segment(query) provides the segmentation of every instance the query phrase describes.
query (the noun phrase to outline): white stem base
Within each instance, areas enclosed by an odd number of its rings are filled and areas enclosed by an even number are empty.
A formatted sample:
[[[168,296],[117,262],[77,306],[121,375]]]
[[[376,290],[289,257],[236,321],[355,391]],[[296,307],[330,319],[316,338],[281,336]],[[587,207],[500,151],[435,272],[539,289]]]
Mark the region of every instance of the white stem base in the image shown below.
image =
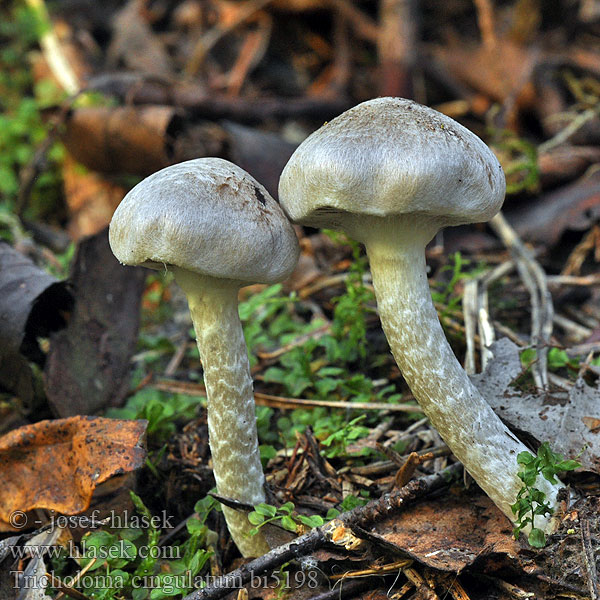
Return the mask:
[[[186,293],[197,339],[197,343],[204,372],[204,380],[207,396],[207,417],[214,476],[219,494],[253,505],[265,502],[264,479],[258,445],[253,388],[246,346],[239,317],[237,299],[239,284],[198,275],[179,269],[175,269],[176,280]],[[248,535],[252,527],[245,514],[223,506],[223,511],[231,536],[244,557],[264,555],[270,549],[261,532],[254,536]]]

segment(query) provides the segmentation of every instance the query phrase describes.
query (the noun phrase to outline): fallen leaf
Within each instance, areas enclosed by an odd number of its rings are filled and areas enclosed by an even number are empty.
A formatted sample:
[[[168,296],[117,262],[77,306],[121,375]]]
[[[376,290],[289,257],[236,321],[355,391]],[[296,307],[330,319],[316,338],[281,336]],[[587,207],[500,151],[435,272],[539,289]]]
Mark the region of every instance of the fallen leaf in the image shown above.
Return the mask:
[[[38,345],[37,338],[44,337],[66,325],[65,317],[72,305],[73,299],[67,285],[59,281],[34,264],[31,260],[4,242],[0,242],[0,388],[18,396],[25,403],[31,402],[34,394],[33,376],[29,363],[30,359],[42,366],[45,358]]]
[[[113,37],[107,52],[107,62],[110,68],[116,68],[121,62],[132,71],[139,71],[161,77],[167,78],[174,74],[170,57],[160,38],[154,34],[147,18],[144,0],[129,0],[113,18],[112,22],[113,30]]]
[[[72,239],[77,240],[85,236],[93,235],[105,228],[108,224],[116,208],[124,196],[126,191],[124,187],[106,178],[101,174],[91,171],[75,160],[71,155],[67,154],[62,169],[66,202],[69,212],[68,232]]]
[[[383,538],[386,544],[394,546],[398,552],[405,554],[425,565],[443,571],[458,573],[485,555],[497,555],[516,556],[521,548],[520,543],[512,537],[512,524],[495,506],[487,496],[473,488],[469,491],[464,489],[452,494],[419,502],[414,506],[408,507],[402,512],[376,523],[371,532]]]
[[[50,405],[57,416],[64,417],[80,414],[92,414],[105,407],[119,405],[127,393],[129,382],[129,360],[135,349],[139,324],[141,297],[147,272],[144,268],[122,267],[109,249],[107,229],[96,235],[81,241],[72,266],[70,279],[74,288],[75,302],[68,326],[52,337],[44,375],[45,389]]]
[[[535,50],[523,46],[506,37],[499,37],[495,47],[489,48],[484,45],[469,45],[464,40],[452,39],[443,46],[433,46],[432,50],[436,58],[458,79],[477,91],[500,102],[512,95],[516,95],[515,101],[520,106],[531,106],[535,101],[535,94],[531,80],[532,68],[537,59]]]
[[[565,230],[587,231],[600,217],[600,174],[596,172],[587,176],[582,177],[574,182],[527,203],[525,207],[507,212],[507,218],[515,228],[521,238],[530,241],[552,246],[556,244]]]
[[[53,510],[63,514],[75,514],[87,509],[90,503],[94,490],[98,485],[114,475],[129,472],[143,465],[146,454],[143,444],[143,435],[147,426],[147,421],[118,420],[96,417],[76,416],[68,419],[48,420],[18,428],[0,438],[0,478],[4,484],[0,487],[0,530],[9,531],[15,516],[37,508]]]
[[[588,386],[582,379],[578,379],[569,392],[554,392],[550,394],[524,394],[509,386],[522,371],[518,347],[506,337],[492,344],[490,349],[494,356],[483,374],[472,376],[473,382],[495,411],[511,428],[527,434],[539,442],[549,441],[554,451],[570,459],[576,459],[582,464],[584,469],[600,473],[600,430],[591,424],[600,422],[600,389]]]
[[[595,418],[589,417],[584,416],[583,418],[582,416],[582,422],[588,427],[591,432],[596,433],[600,432],[600,420],[599,418]]]

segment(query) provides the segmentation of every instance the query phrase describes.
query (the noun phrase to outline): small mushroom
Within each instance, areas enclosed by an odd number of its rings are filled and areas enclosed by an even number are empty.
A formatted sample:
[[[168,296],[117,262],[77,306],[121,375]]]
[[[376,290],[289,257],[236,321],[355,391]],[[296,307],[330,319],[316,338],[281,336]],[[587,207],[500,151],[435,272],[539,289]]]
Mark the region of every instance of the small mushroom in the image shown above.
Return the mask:
[[[253,392],[247,350],[238,313],[238,292],[241,287],[254,283],[271,284],[288,278],[296,264],[300,250],[294,230],[278,205],[264,187],[243,170],[228,161],[216,158],[202,158],[170,166],[146,178],[129,192],[115,211],[109,230],[110,247],[120,262],[129,265],[141,265],[160,270],[170,269],[187,296],[203,368],[207,399],[207,416],[213,468],[219,494],[253,505],[265,501],[264,478],[259,454]],[[223,511],[233,539],[243,556],[263,555],[269,548],[262,534],[249,536],[250,525],[245,515],[224,506]]]
[[[295,223],[341,230],[366,245],[382,326],[398,366],[422,408],[451,450],[496,505],[513,521],[511,508],[522,485],[516,456],[527,449],[500,420],[466,375],[445,337],[432,302],[426,274],[425,247],[441,227],[490,220],[501,208],[505,192],[505,177],[497,158],[479,138],[449,117],[409,100],[398,98],[380,98],[359,104],[318,129],[299,146],[282,172],[279,189],[281,206]],[[558,488],[539,476],[536,486],[545,493],[550,505],[555,507]],[[540,515],[535,526],[549,531],[553,525]]]

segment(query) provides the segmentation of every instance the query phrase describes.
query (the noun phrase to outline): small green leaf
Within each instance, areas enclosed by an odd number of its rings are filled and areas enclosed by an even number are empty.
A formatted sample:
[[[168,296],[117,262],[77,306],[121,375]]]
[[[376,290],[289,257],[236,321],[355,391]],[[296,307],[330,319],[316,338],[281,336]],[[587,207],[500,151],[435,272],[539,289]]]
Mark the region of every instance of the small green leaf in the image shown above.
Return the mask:
[[[280,513],[288,514],[292,513],[295,507],[294,503],[290,501],[289,501],[280,506],[279,509],[278,509]]]
[[[531,463],[535,458],[531,453],[527,451],[523,451],[517,455],[517,460],[518,464],[527,465]]]
[[[255,511],[248,513],[248,519],[250,523],[254,525],[258,525],[262,524],[265,520],[265,517],[259,513]]]
[[[532,528],[529,534],[528,539],[529,544],[533,547],[538,548],[543,548],[546,544],[546,538],[545,534],[541,529],[537,528]]]
[[[576,469],[582,466],[580,462],[576,460],[563,460],[556,465],[556,470],[560,472],[567,471],[571,471]]]
[[[203,535],[207,530],[206,526],[199,518],[191,517],[186,523],[186,527],[188,531],[191,535]]]
[[[544,478],[548,481],[553,484],[557,484],[559,482],[558,481],[555,477],[556,471],[556,467],[554,466],[549,466],[551,467],[546,467],[542,468],[541,472]]]
[[[329,521],[335,518],[341,514],[339,510],[335,508],[330,508],[327,513],[325,518],[328,522]]]
[[[281,526],[285,529],[292,532],[296,532],[296,524],[292,517],[288,515],[286,515],[281,518]]]
[[[298,515],[298,520],[305,525],[312,528],[319,527],[323,525],[324,521],[322,517],[318,515],[312,515],[308,516],[302,515]]]
[[[260,503],[254,507],[255,512],[266,517],[274,517],[277,513],[277,507],[264,503]]]

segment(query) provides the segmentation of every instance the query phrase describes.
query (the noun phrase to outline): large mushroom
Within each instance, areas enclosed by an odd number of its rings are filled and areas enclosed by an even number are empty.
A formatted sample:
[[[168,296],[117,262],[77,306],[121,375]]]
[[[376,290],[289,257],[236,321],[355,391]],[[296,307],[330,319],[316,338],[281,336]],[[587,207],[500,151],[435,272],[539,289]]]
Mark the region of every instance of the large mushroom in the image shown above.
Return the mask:
[[[279,189],[280,204],[294,223],[341,230],[366,245],[381,322],[394,358],[419,404],[454,454],[503,513],[514,521],[511,506],[523,484],[518,475],[517,454],[528,449],[509,431],[468,378],[446,340],[432,302],[426,274],[425,247],[441,227],[490,220],[502,207],[505,190],[505,177],[497,158],[478,137],[450,118],[408,99],[381,98],[361,103],[319,128],[298,147],[282,172]],[[538,476],[536,487],[545,493],[547,501],[554,508],[559,487]],[[534,526],[549,532],[553,525],[546,517],[538,516]]]
[[[264,187],[243,170],[228,161],[216,158],[202,158],[170,166],[144,179],[127,194],[115,212],[110,225],[109,236],[112,251],[122,263],[172,271],[187,297],[203,368],[207,399],[207,417],[214,474],[219,494],[253,505],[265,500],[263,475],[258,445],[253,392],[246,346],[238,313],[238,292],[241,287],[254,283],[270,284],[286,279],[295,267],[300,251],[293,228],[277,204]],[[243,556],[259,556],[270,549],[262,535],[249,536],[250,525],[245,514],[225,507],[223,511],[232,537]]]

